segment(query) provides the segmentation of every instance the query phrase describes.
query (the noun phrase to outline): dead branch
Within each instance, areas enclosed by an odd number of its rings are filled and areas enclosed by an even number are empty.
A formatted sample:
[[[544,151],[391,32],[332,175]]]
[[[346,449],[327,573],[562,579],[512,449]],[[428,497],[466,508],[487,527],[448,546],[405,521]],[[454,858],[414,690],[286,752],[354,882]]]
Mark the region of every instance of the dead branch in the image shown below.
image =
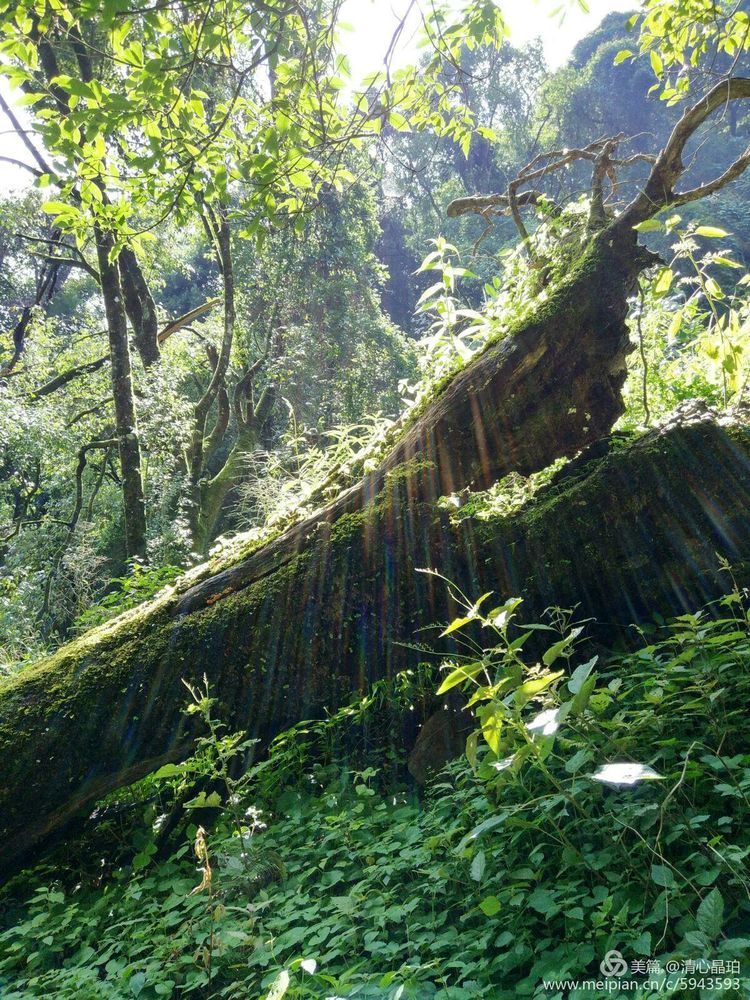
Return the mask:
[[[184,328],[190,324],[195,320],[200,318],[213,308],[221,303],[221,298],[213,298],[204,303],[166,325],[159,333],[157,338],[160,345],[164,343],[170,336]]]
[[[521,209],[530,206],[534,207],[550,200],[544,193],[534,188],[521,190],[525,186],[568,167],[575,162],[584,161],[593,163],[592,189],[594,194],[590,221],[593,228],[607,220],[603,187],[606,178],[610,181],[612,194],[617,188],[616,167],[643,159],[643,154],[636,154],[625,161],[616,157],[618,146],[625,138],[624,133],[596,140],[583,148],[559,149],[538,154],[510,181],[506,192],[485,196],[480,195],[457,199],[450,203],[447,209],[448,216],[453,218],[470,213],[481,214],[489,228],[492,215],[510,215],[514,222],[531,260],[535,262],[535,255],[528,230],[523,220]]]
[[[625,139],[623,134],[600,139],[580,149],[560,149],[540,154],[530,161],[509,184],[506,194],[479,195],[453,200],[446,213],[452,218],[471,213],[479,214],[488,222],[492,215],[510,214],[533,262],[533,252],[528,231],[521,215],[521,208],[539,205],[545,197],[538,189],[520,190],[527,185],[582,160],[592,163],[590,226],[591,230],[612,224],[619,229],[631,228],[652,217],[664,208],[680,206],[706,197],[718,191],[737,178],[750,166],[750,147],[714,179],[691,189],[679,191],[677,185],[687,169],[682,157],[688,141],[713,113],[733,101],[750,97],[750,78],[735,77],[717,84],[695,104],[685,110],[659,155],[636,153],[623,157],[617,156],[618,148]],[[616,216],[610,202],[619,189],[618,171],[638,162],[651,165],[649,177],[635,198]],[[604,194],[608,182],[609,192]]]
[[[736,100],[750,97],[750,78],[735,77],[717,84],[695,104],[686,108],[662,150],[654,162],[648,179],[643,188],[624,210],[617,220],[617,226],[631,227],[655,215],[664,208],[682,205],[705,197],[716,192],[741,175],[750,164],[750,147],[717,178],[693,189],[681,192],[676,191],[676,186],[686,169],[682,157],[686,144],[704,122],[717,110]]]
[[[507,192],[489,195],[476,195],[455,199],[447,206],[447,215],[452,218],[468,214],[479,214],[484,216],[488,212],[499,215],[507,214],[510,206]],[[546,198],[540,191],[532,190],[520,193],[517,197],[517,202],[519,206],[535,205]]]

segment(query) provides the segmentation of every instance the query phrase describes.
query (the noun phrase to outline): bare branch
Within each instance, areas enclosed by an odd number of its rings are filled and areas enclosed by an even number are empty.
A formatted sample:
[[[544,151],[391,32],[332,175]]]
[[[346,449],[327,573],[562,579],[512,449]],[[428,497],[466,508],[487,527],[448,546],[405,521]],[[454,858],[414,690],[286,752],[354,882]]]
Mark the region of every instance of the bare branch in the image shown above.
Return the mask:
[[[34,256],[51,263],[85,270],[98,284],[100,280],[98,271],[83,258],[73,258],[61,257],[50,254],[46,254],[39,251],[29,250],[30,255]]]
[[[48,174],[54,177],[54,173],[42,155],[28,136],[28,130],[24,129],[17,117],[4,97],[0,93],[0,108],[9,120],[19,138],[24,144],[31,154],[37,163],[41,172],[37,175]],[[36,173],[35,169],[23,164],[21,164],[31,171]]]
[[[645,186],[627,207],[617,221],[618,227],[631,227],[653,216],[665,207],[684,204],[712,194],[743,173],[750,163],[750,148],[718,177],[712,181],[686,192],[677,192],[675,188],[685,169],[682,157],[686,144],[696,131],[716,110],[726,106],[729,102],[750,97],[750,78],[735,77],[720,82],[695,104],[685,109],[661,152],[657,157]]]
[[[39,170],[31,165],[17,159],[3,155],[0,155],[0,162],[8,163],[9,164],[25,170],[33,174],[34,176],[39,177],[43,176],[43,173]]]
[[[500,194],[469,196],[453,200],[447,207],[447,214],[451,219],[470,213],[485,215],[488,211],[492,214],[503,215],[508,213],[510,207],[507,193]],[[532,190],[519,193],[516,199],[518,206],[536,205],[542,200],[546,200],[542,192]]]
[[[113,397],[109,395],[91,406],[81,411],[76,414],[66,422],[66,428],[70,428],[87,416],[97,413],[106,405],[113,401]]]
[[[740,157],[723,173],[712,181],[704,183],[696,188],[676,194],[669,205],[679,206],[711,195],[741,175],[750,164],[750,148]]]
[[[615,136],[601,138],[582,148],[560,149],[538,154],[527,164],[509,184],[506,193],[483,196],[478,195],[457,199],[450,203],[447,210],[448,216],[453,218],[470,213],[481,214],[487,222],[492,215],[511,215],[530,255],[533,256],[530,243],[530,238],[519,209],[551,201],[540,191],[535,189],[521,190],[525,185],[561,170],[578,161],[587,161],[595,164],[595,179],[597,168],[601,171],[600,186],[607,175],[615,183],[613,169],[621,163],[632,162],[642,159],[644,154],[636,154],[625,161],[617,161],[613,155],[625,135],[621,133]]]
[[[509,184],[507,193],[456,199],[448,206],[447,215],[453,218],[470,213],[481,214],[488,224],[492,215],[511,214],[532,261],[533,248],[520,211],[522,207],[538,204],[544,196],[537,190],[521,191],[526,184],[536,181],[577,161],[587,161],[593,164],[590,227],[595,228],[608,224],[621,229],[631,228],[669,206],[679,206],[710,196],[740,176],[750,167],[750,147],[717,177],[689,190],[679,191],[676,186],[686,170],[683,154],[688,141],[713,113],[733,101],[750,97],[750,78],[736,77],[721,81],[691,107],[686,108],[658,156],[638,152],[624,158],[617,155],[618,147],[625,138],[623,134],[600,139],[580,149],[561,149],[539,154],[527,164]],[[614,221],[613,210],[607,203],[618,190],[618,170],[636,163],[650,164],[651,170],[645,185]],[[610,185],[610,193],[605,197],[605,181]]]

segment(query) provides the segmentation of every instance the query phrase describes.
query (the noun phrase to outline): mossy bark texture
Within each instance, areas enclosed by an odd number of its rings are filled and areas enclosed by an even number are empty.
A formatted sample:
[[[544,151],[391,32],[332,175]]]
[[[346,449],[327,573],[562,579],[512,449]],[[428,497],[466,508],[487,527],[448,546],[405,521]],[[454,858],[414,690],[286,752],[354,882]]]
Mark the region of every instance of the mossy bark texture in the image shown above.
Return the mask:
[[[467,485],[484,486],[510,470],[531,471],[607,432],[621,410],[620,391],[626,350],[625,298],[637,269],[632,246],[626,253],[601,241],[576,274],[548,300],[541,313],[512,338],[487,350],[428,406],[381,468],[309,521],[204,581],[100,628],[18,675],[0,690],[0,823],[5,874],[34,857],[48,836],[99,796],[189,752],[192,738],[182,678],[195,683],[205,672],[220,701],[219,712],[228,723],[266,741],[283,727],[341,704],[376,679],[413,665],[421,656],[410,644],[431,638],[421,629],[455,615],[442,580],[417,572],[420,567],[437,569],[472,594],[523,595],[529,619],[551,604],[581,604],[581,613],[623,625],[653,610],[674,612],[693,607],[719,591],[716,550],[737,562],[750,552],[750,434],[743,426],[722,427],[710,420],[666,433],[594,461],[508,519],[465,518],[455,525],[436,497]]]

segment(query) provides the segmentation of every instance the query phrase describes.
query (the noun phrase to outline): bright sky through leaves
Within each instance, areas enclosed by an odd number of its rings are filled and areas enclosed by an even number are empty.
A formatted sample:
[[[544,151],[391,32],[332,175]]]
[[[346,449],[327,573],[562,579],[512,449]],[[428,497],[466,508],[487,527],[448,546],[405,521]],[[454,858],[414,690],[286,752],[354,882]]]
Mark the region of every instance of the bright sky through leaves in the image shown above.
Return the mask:
[[[612,11],[632,12],[638,5],[632,0],[589,0],[589,13],[585,13],[573,3],[568,6],[563,17],[549,15],[559,5],[549,0],[507,0],[502,6],[511,31],[512,42],[519,45],[540,36],[543,40],[547,62],[553,70],[563,63],[576,43],[596,27],[603,18]],[[400,18],[409,6],[409,0],[348,0],[344,6],[342,20],[351,25],[354,30],[350,32],[346,44],[355,75],[380,68],[383,58]],[[412,59],[417,52],[418,16],[415,11],[403,33],[397,61],[402,62]]]
[[[519,45],[538,37],[542,39],[548,64],[554,69],[563,63],[578,40],[595,28],[605,15],[614,10],[629,11],[636,6],[627,0],[590,0],[588,15],[571,3],[562,19],[549,13],[556,6],[549,0],[506,0],[504,7],[513,42]],[[354,79],[380,68],[399,20],[409,5],[408,0],[348,0],[344,6],[342,20],[352,28],[343,34],[343,44],[351,62]],[[416,10],[403,31],[394,59],[395,65],[402,65],[418,57],[417,39],[419,22]],[[28,154],[20,140],[9,129],[9,123],[3,122],[0,128],[0,149],[3,155],[27,161]],[[5,190],[27,184],[29,179],[25,172],[6,163],[0,163],[0,187]],[[10,100],[11,92],[6,81],[0,78],[0,93]]]

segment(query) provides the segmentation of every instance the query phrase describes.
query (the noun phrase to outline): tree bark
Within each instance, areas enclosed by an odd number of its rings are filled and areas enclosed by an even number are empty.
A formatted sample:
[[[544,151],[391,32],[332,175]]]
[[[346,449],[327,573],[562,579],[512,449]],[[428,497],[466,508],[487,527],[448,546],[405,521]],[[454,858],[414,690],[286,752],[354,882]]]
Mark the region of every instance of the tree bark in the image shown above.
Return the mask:
[[[219,711],[229,724],[265,741],[285,726],[341,704],[352,692],[419,661],[420,629],[454,616],[443,582],[416,570],[432,566],[472,594],[494,589],[500,597],[524,595],[528,621],[550,604],[580,605],[580,614],[623,626],[656,610],[666,613],[693,609],[718,592],[716,550],[735,562],[750,552],[750,430],[706,421],[652,438],[579,469],[511,518],[453,520],[437,498],[469,485],[482,488],[513,469],[527,474],[602,437],[622,411],[620,394],[629,342],[624,321],[634,278],[644,262],[632,241],[618,242],[605,232],[595,240],[580,265],[516,334],[486,349],[423,410],[379,469],[319,513],[258,550],[238,551],[223,564],[209,564],[180,589],[81,638],[8,682],[0,692],[0,749],[5,763],[0,800],[4,871],[34,857],[44,839],[97,797],[189,752],[192,738],[181,678],[196,682],[205,672],[221,702]]]
[[[205,555],[218,533],[222,515],[228,496],[247,472],[247,461],[258,446],[258,436],[254,429],[241,429],[222,466],[217,473],[201,485],[199,515],[194,540],[196,551]]]
[[[232,407],[237,425],[237,436],[222,466],[212,477],[201,484],[199,515],[194,537],[196,551],[205,554],[221,530],[222,518],[230,504],[232,492],[247,474],[249,460],[261,441],[264,429],[278,398],[276,387],[271,384],[266,385],[260,395],[256,406],[252,398],[253,371],[262,364],[262,359],[254,364],[236,388]],[[208,461],[215,448],[210,441],[215,436],[223,438],[230,405],[227,397],[226,402],[227,412],[223,416],[221,405],[215,426],[204,449],[205,460]]]
[[[146,526],[145,503],[141,470],[141,459],[134,400],[127,320],[116,261],[110,260],[114,245],[112,237],[97,227],[96,238],[99,268],[107,321],[116,429],[122,477],[126,548],[128,557],[146,557]]]
[[[222,279],[223,333],[220,349],[210,348],[209,355],[212,371],[208,386],[194,407],[191,441],[187,451],[188,481],[188,518],[195,551],[203,552],[207,543],[207,526],[203,514],[203,502],[207,486],[207,463],[211,456],[211,450],[223,438],[228,401],[226,378],[232,351],[236,315],[234,275],[231,236],[225,205],[215,211],[207,207],[202,219],[207,234],[211,240]],[[213,431],[207,436],[206,428],[209,415],[215,402],[218,402],[218,411]]]
[[[159,334],[158,321],[155,303],[138,261],[132,249],[125,247],[119,252],[118,265],[124,299],[125,309],[133,330],[135,344],[144,366],[148,368],[160,361]]]

